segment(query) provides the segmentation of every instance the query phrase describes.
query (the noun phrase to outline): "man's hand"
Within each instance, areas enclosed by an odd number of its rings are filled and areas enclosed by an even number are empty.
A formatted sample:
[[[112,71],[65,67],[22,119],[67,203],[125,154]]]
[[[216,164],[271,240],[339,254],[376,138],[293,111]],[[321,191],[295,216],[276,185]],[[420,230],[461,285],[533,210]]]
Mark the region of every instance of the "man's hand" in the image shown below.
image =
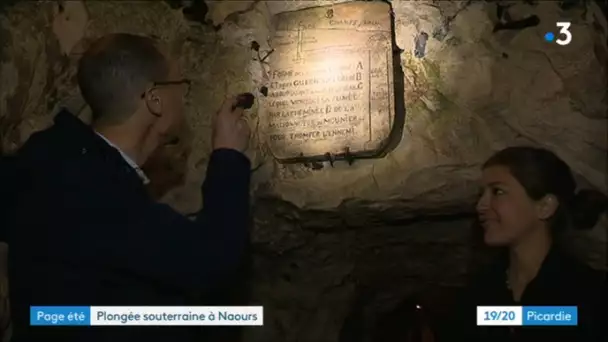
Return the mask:
[[[244,152],[248,146],[250,133],[250,130],[247,122],[243,116],[243,109],[238,107],[233,110],[233,108],[237,102],[237,97],[232,97],[225,100],[221,108],[216,114],[213,130],[213,149],[226,148]]]

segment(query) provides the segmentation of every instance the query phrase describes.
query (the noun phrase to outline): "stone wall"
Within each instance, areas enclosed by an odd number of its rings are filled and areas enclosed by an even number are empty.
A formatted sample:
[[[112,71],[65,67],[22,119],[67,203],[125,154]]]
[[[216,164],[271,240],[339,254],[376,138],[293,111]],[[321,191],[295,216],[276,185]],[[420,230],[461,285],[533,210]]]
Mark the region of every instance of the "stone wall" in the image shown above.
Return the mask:
[[[276,163],[268,154],[255,105],[248,117],[253,130],[250,153],[254,166],[254,213],[251,303],[265,305],[265,327],[245,330],[245,341],[337,341],[342,324],[354,305],[363,301],[364,322],[372,322],[375,316],[409,295],[430,286],[461,285],[472,264],[481,261],[471,229],[471,215],[476,196],[480,164],[495,150],[514,144],[535,144],[553,149],[572,166],[581,185],[608,192],[606,155],[608,148],[607,120],[608,24],[596,3],[562,9],[558,2],[540,1],[533,5],[512,1],[508,11],[513,21],[534,14],[541,20],[537,27],[493,32],[498,19],[495,1],[392,1],[397,46],[401,49],[401,64],[404,75],[406,115],[400,144],[384,158],[328,165],[317,171],[308,165],[284,165]],[[127,1],[18,2],[0,9],[0,152],[6,155],[16,150],[34,131],[47,127],[60,105],[69,107],[87,122],[90,115],[75,86],[74,73],[78,56],[92,39],[111,32],[129,32],[152,36],[169,45],[180,60],[186,75],[194,81],[187,107],[188,124],[180,144],[160,151],[146,167],[154,181],[153,194],[185,214],[200,209],[199,189],[210,150],[210,117],[226,95],[253,90],[260,97],[259,88],[267,83],[264,66],[255,61],[250,42],[259,42],[261,52],[270,51],[271,17],[277,13],[342,1],[224,1],[131,2]],[[570,234],[565,237],[573,252],[597,267],[606,267],[606,220],[591,232]],[[544,32],[556,30],[555,21],[572,21],[573,41],[567,47],[543,41]],[[423,31],[430,35],[424,58],[413,55],[414,37]]]

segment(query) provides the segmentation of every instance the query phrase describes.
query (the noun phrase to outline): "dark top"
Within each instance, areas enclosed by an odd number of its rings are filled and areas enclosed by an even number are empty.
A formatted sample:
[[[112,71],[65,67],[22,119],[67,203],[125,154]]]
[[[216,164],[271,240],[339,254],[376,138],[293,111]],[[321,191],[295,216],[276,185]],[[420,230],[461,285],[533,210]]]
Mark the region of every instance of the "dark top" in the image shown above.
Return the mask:
[[[15,203],[14,199],[14,195],[10,195],[16,193],[16,183],[13,181],[16,175],[15,164],[15,156],[0,156],[0,224],[0,241],[7,242],[7,232],[6,222],[9,218],[10,213],[13,211],[13,207]]]
[[[545,259],[536,277],[528,284],[519,302],[515,302],[507,285],[506,270],[508,265],[506,258],[502,258],[475,279],[468,290],[462,306],[464,311],[455,313],[456,329],[465,335],[463,340],[472,341],[532,341],[536,342],[549,341],[574,341],[579,342],[608,341],[607,327],[606,275],[579,262],[554,248],[550,252]],[[578,306],[578,326],[574,327],[562,326],[526,327],[476,327],[476,306]]]
[[[242,153],[228,149],[216,150],[211,154],[203,187],[204,209],[192,222],[165,205],[156,203],[149,197],[141,180],[116,149],[110,146],[89,127],[66,111],[56,116],[54,127],[32,135],[19,152],[15,163],[16,177],[12,181],[18,190],[12,214],[4,218],[8,223],[10,297],[14,326],[14,342],[30,342],[56,340],[65,342],[78,341],[195,341],[198,329],[190,327],[87,327],[80,328],[44,327],[29,328],[29,305],[44,306],[186,306],[194,304],[202,291],[212,288],[236,269],[240,262],[247,241],[249,201],[250,162]]]

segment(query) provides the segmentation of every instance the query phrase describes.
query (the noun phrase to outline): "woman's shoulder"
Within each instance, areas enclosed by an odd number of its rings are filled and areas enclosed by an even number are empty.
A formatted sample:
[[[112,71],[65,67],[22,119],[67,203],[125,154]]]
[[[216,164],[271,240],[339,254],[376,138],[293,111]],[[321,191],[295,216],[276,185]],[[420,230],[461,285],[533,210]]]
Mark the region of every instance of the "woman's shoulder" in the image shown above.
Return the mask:
[[[550,252],[538,273],[535,282],[550,292],[555,291],[560,293],[572,291],[593,296],[599,291],[603,292],[607,290],[606,284],[607,274],[605,270],[594,269],[584,262],[570,254],[557,249],[555,249]],[[491,294],[502,293],[505,287],[507,263],[506,258],[499,256],[490,263],[471,274],[469,281],[469,288],[471,296],[480,297]],[[569,295],[576,295],[574,292]]]
[[[556,277],[556,281],[576,287],[582,286],[591,288],[602,287],[606,285],[606,272],[607,271],[593,268],[588,264],[582,260],[570,254],[563,252],[558,252],[556,258],[550,266],[554,272]]]
[[[586,315],[597,315],[597,308],[605,306],[606,300],[606,272],[592,268],[588,264],[572,255],[567,253],[561,253],[553,256],[551,263],[547,265],[546,269],[542,270],[543,274],[542,278],[537,290],[542,292],[537,295],[542,298],[554,298],[556,303],[572,305],[576,304],[580,310],[584,310]]]

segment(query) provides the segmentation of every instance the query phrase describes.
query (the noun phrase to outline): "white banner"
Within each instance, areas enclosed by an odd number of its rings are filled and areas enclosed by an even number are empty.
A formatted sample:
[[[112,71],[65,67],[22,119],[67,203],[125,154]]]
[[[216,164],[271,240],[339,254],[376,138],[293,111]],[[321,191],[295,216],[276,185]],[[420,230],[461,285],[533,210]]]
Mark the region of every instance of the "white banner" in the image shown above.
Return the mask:
[[[225,307],[118,307],[108,307],[90,306],[90,325],[93,326],[263,326],[263,306],[245,306],[239,307],[235,306]]]

